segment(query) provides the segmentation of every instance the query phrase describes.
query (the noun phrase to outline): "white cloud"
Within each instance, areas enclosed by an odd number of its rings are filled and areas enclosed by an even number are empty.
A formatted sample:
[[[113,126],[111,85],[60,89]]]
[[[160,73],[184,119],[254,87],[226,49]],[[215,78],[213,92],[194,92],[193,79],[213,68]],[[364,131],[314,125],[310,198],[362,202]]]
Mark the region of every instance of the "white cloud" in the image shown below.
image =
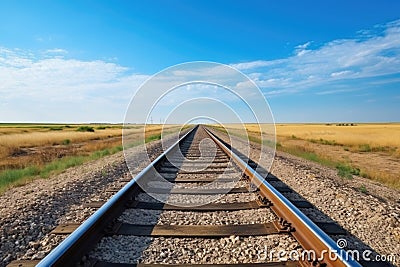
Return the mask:
[[[308,42],[306,43],[305,43],[301,45],[296,46],[295,49],[295,54],[300,57],[306,54],[312,50],[307,50],[307,47],[309,47],[311,43],[312,42]]]
[[[238,69],[239,70],[243,71],[251,69],[255,69],[265,67],[275,66],[287,62],[287,60],[283,59],[281,60],[266,61],[260,60],[248,62],[239,63],[235,64],[231,64],[231,66]]]
[[[344,71],[340,71],[331,73],[331,75],[329,76],[334,77],[342,77],[352,73],[354,72],[347,70]]]
[[[72,121],[104,121],[121,122],[131,99],[144,81],[150,77],[150,75],[132,74],[129,69],[114,62],[109,62],[102,60],[85,61],[71,58],[62,57],[58,55],[67,55],[67,51],[60,49],[52,49],[36,54],[29,51],[1,48],[0,53],[0,92],[0,114],[6,114],[0,121],[45,121],[49,122]],[[245,76],[240,75],[232,68],[221,65],[201,63],[192,65],[186,70],[170,69],[154,78],[135,98],[135,109],[146,114],[146,109],[152,106],[164,90],[189,81],[205,81],[212,84],[193,84],[186,87],[189,91],[183,90],[178,90],[173,94],[169,94],[167,99],[163,103],[172,107],[186,99],[206,97],[237,103],[239,98],[221,88],[217,90],[215,84],[222,84],[249,98],[254,94],[254,86],[250,83],[239,83],[245,80]],[[135,113],[132,118],[138,121],[142,121]]]
[[[127,106],[136,89],[150,76],[142,74],[135,74],[129,69],[120,65],[115,60],[83,60],[67,58],[68,52],[60,47],[39,52],[27,50],[4,48],[0,47],[0,107],[1,121],[71,121],[71,118],[78,121],[122,121]],[[287,58],[268,61],[261,60],[231,64],[231,66],[241,70],[256,82],[266,96],[276,96],[301,92],[310,88],[320,88],[316,93],[322,95],[350,92],[354,88],[321,86],[353,79],[371,78],[400,73],[400,20],[379,26],[371,30],[360,32],[358,38],[335,40],[316,48],[311,48],[311,41],[295,47],[293,55]],[[188,75],[200,79],[223,84],[227,83],[244,95],[251,95],[252,84],[233,77],[234,71],[218,66],[214,68],[197,69],[171,73],[172,76],[160,77],[156,86],[166,86],[182,79]],[[392,77],[383,79],[370,79],[369,83],[382,84],[392,81],[397,82],[398,78]],[[200,90],[191,90],[201,94]]]
[[[360,90],[361,89],[336,89],[334,90],[330,90],[317,92],[316,94],[319,95],[329,95],[333,94],[342,93],[352,92]]]
[[[58,48],[53,48],[55,49],[49,49],[45,51],[45,53],[52,54],[67,54],[68,52],[67,50]]]
[[[91,61],[86,61],[74,59],[67,59],[58,57],[59,53],[66,54],[64,49],[54,49],[46,51],[55,54],[54,56],[43,56],[39,53],[35,54],[29,51],[13,49],[0,48],[0,102],[8,104],[0,106],[0,113],[8,115],[0,119],[10,121],[14,120],[39,121],[81,120],[83,118],[97,117],[102,118],[97,114],[100,109],[106,118],[115,121],[122,121],[124,112],[129,101],[135,91],[148,76],[129,73],[128,69],[117,64],[99,60]],[[75,116],[69,115],[81,110],[82,115]],[[40,109],[48,110],[42,115]],[[108,110],[111,114],[105,114]]]
[[[294,55],[287,58],[269,61],[264,61],[260,60],[249,62],[245,62],[231,65],[251,76],[261,88],[262,87],[266,94],[273,94],[273,95],[297,92],[314,87],[343,79],[349,79],[370,78],[400,73],[400,20],[383,25],[376,26],[373,31],[362,31],[358,32],[359,36],[353,39],[342,39],[332,41],[314,49],[310,48],[311,41],[295,47]]]

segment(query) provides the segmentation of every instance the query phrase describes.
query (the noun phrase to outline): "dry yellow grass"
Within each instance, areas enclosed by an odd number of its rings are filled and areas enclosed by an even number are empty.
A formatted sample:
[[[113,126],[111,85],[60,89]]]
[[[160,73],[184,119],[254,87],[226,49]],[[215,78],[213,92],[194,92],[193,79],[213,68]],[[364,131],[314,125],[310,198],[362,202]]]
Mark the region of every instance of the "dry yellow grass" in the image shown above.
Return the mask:
[[[122,125],[88,125],[94,128],[95,132],[81,132],[76,130],[82,125],[65,126],[63,125],[22,125],[0,125],[0,170],[11,168],[20,168],[28,166],[31,164],[39,165],[67,155],[84,155],[94,151],[110,148],[121,145]],[[132,125],[125,133],[133,140],[141,139],[140,135],[146,132],[146,136],[151,136],[160,133],[161,125]],[[165,125],[166,130],[178,127],[175,125]]]
[[[121,129],[107,129],[103,130],[99,130],[94,132],[78,132],[74,130],[53,131],[41,132],[30,131],[25,133],[14,133],[0,136],[0,146],[15,147],[25,147],[40,146],[58,144],[64,140],[68,139],[72,142],[81,142],[90,140],[107,138],[121,135]]]
[[[400,123],[390,123],[386,124],[360,124],[344,126],[320,124],[276,124],[276,131],[278,145],[277,149],[308,158],[313,158],[320,162],[333,166],[336,164],[345,164],[360,169],[360,174],[364,176],[396,188],[400,188],[400,180],[398,176],[400,172]],[[260,137],[259,133],[260,129],[259,125],[251,124],[246,124],[245,127],[250,137]],[[261,125],[262,131],[268,135],[272,133],[271,125]],[[242,126],[230,124],[225,126],[228,128],[236,130]]]
[[[67,168],[81,164],[90,160],[94,160],[123,150],[122,143],[122,125],[111,125],[50,125],[14,124],[10,125],[0,124],[0,193],[13,186],[20,185],[39,177],[48,177],[53,173],[57,173],[63,171]],[[125,145],[132,146],[139,145],[145,141],[147,143],[161,138],[161,125],[130,125],[124,134],[129,140]],[[163,134],[168,134],[174,132],[178,132],[182,127],[178,125],[166,125],[163,130]]]
[[[332,141],[347,146],[356,146],[366,144],[375,147],[381,147],[386,146],[395,148],[400,147],[400,124],[358,124],[355,126],[344,126],[313,124],[276,124],[277,134],[280,137],[290,137],[294,136],[303,139],[322,139]]]
[[[77,127],[69,128],[63,128],[63,130],[53,130],[45,128],[22,128],[0,127],[0,146],[12,148],[15,147],[36,147],[40,146],[60,144],[65,140],[69,139],[71,143],[82,142],[110,138],[120,136],[122,135],[121,127],[113,128],[108,128],[97,130],[94,132],[80,132],[76,131]],[[136,134],[144,131],[144,125],[136,125],[127,131],[128,134]],[[155,131],[160,131],[161,127],[160,125],[146,125],[146,133],[152,133]],[[177,125],[169,125],[164,128],[167,129],[175,127]]]

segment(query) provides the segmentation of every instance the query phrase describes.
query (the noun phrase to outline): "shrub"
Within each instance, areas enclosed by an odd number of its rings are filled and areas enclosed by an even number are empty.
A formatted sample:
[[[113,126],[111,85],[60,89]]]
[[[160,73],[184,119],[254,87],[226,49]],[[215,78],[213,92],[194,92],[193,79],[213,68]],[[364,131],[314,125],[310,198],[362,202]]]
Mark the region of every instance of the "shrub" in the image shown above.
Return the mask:
[[[78,127],[76,131],[83,132],[95,132],[94,128],[89,126],[81,126],[79,127]]]
[[[55,127],[50,127],[50,130],[53,131],[59,131],[63,130],[63,128],[58,126],[53,126]]]
[[[71,141],[70,139],[66,139],[62,141],[62,145],[68,145],[72,142]]]

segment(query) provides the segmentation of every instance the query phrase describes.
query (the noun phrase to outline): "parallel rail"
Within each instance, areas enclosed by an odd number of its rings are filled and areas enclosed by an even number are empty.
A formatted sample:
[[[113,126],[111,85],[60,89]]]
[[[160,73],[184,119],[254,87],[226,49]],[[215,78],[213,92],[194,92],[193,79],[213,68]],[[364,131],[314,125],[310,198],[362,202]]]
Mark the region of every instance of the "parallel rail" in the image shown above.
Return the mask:
[[[161,162],[168,154],[178,147],[183,140],[199,126],[196,126],[182,137],[169,148],[159,156],[137,175],[112,197],[92,215],[54,249],[42,260],[37,265],[37,267],[60,266],[75,266],[85,254],[87,249],[91,247],[99,241],[102,231],[109,226],[109,218],[114,218],[120,214],[124,208],[124,204],[129,201],[132,195],[140,189],[137,181],[148,174],[150,172],[154,170],[155,166]]]
[[[207,132],[218,146],[233,158],[237,165],[244,170],[245,174],[249,176],[251,180],[255,182],[259,187],[261,194],[269,200],[272,204],[272,209],[280,219],[283,219],[282,226],[290,228],[292,234],[304,249],[315,251],[316,255],[328,266],[362,266],[351,257],[347,257],[345,251],[337,245],[335,241],[333,240],[313,222],[306,216],[295,206],[251,167],[236,154],[231,150],[215,135],[206,129]],[[334,253],[337,257],[329,257],[330,252]]]
[[[316,266],[362,266],[351,257],[345,257],[346,253],[323,231],[269,183],[246,162],[240,156],[235,153],[219,138],[209,130],[205,129],[210,138],[240,167],[253,183],[259,185],[260,194],[271,202],[271,208],[280,219],[280,223],[276,226],[279,230],[286,231],[292,235],[301,245],[305,250],[314,250],[317,257],[322,261],[316,262],[300,262],[301,265]],[[143,170],[112,197],[42,260],[36,265],[41,267],[46,266],[75,266],[87,252],[91,248],[97,243],[102,236],[102,232],[109,226],[110,218],[116,218],[125,209],[124,205],[131,200],[133,195],[140,191],[138,181],[144,177],[155,171],[156,166],[166,159],[169,154],[179,149],[179,145],[194,131],[200,126],[197,126],[187,133]],[[333,253],[337,258],[329,257],[329,253]],[[163,227],[158,227],[165,231]]]

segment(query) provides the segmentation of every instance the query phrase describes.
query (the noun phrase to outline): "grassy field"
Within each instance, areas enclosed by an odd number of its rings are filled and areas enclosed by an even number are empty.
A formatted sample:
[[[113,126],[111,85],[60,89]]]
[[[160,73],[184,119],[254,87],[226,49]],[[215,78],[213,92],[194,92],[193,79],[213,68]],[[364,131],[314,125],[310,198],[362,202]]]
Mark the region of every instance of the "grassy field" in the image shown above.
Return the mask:
[[[46,178],[53,173],[61,172],[67,168],[74,166],[115,153],[122,150],[122,125],[62,125],[54,124],[46,125],[24,124],[0,124],[0,193],[12,186],[24,184],[38,177]],[[145,129],[145,142],[150,142],[161,138],[161,125],[148,125],[144,129],[144,125],[132,125],[125,131],[125,137],[132,142],[131,146],[140,145],[142,136]],[[181,127],[177,125],[166,125],[164,133],[168,133],[178,131]]]
[[[376,124],[365,124],[350,123],[346,124],[276,124],[277,146],[277,150],[287,152],[322,164],[337,169],[339,175],[350,180],[353,175],[358,175],[375,180],[394,188],[400,188],[400,123]],[[258,125],[246,124],[246,129],[252,141],[260,137],[260,129]],[[271,129],[269,125],[261,125],[261,131],[266,132]],[[227,125],[226,127],[233,129],[239,126]]]

